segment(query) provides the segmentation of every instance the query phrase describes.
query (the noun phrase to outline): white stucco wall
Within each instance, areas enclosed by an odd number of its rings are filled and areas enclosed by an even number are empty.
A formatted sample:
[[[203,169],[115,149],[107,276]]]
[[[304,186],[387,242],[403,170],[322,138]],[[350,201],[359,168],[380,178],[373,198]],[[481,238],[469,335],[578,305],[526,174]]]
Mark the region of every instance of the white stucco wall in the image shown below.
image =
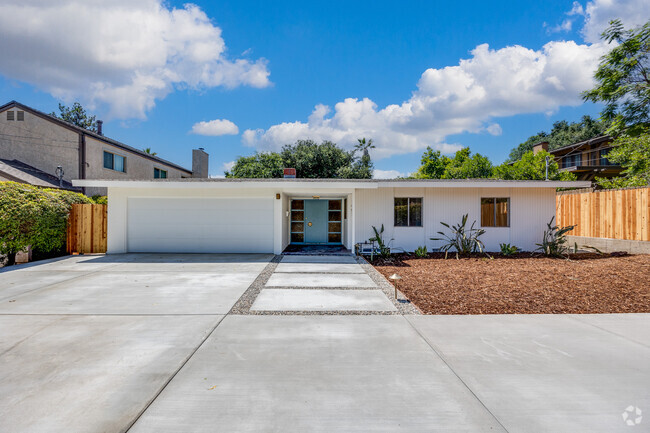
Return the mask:
[[[511,213],[510,227],[483,227],[487,231],[481,238],[489,251],[499,251],[499,243],[511,243],[524,250],[534,250],[540,241],[547,222],[555,215],[555,188],[379,188],[374,190],[356,190],[355,234],[357,242],[363,242],[374,236],[372,225],[378,228],[383,224],[385,229],[384,235],[386,240],[393,239],[391,246],[397,250],[413,251],[419,246],[426,246],[429,250],[439,247],[443,242],[430,240],[431,237],[438,237],[437,232],[447,230],[439,223],[458,224],[463,214],[468,213],[468,225],[475,220],[480,228],[480,197],[509,197]],[[423,197],[423,227],[394,227],[394,197]]]

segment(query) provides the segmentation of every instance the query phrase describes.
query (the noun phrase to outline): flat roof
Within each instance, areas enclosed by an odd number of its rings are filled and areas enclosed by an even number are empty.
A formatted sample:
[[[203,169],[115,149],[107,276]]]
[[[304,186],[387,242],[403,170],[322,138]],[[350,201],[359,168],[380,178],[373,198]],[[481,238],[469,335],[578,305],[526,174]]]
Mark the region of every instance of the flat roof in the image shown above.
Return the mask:
[[[298,178],[265,178],[261,179],[243,178],[187,178],[171,179],[128,179],[124,180],[104,179],[77,179],[72,181],[73,185],[85,187],[142,188],[276,188],[288,187],[319,188],[348,188],[371,189],[389,187],[438,187],[475,188],[479,187],[488,188],[492,187],[501,188],[586,188],[591,187],[591,181],[560,181],[526,180],[476,179],[320,179]]]

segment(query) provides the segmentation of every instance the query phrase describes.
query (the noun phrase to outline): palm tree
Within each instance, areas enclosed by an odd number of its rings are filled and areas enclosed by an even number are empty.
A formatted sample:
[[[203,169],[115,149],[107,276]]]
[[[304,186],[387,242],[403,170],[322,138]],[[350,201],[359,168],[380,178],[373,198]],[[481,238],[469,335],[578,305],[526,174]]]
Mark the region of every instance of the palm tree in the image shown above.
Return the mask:
[[[358,139],[358,143],[355,147],[355,152],[357,151],[361,151],[365,157],[369,155],[369,153],[368,149],[374,149],[375,145],[373,144],[372,139],[368,139],[367,142],[365,137],[361,139]]]
[[[156,152],[152,152],[151,150],[152,149],[148,147],[148,148],[143,149],[143,153],[144,152],[150,155],[155,156],[158,154]]]

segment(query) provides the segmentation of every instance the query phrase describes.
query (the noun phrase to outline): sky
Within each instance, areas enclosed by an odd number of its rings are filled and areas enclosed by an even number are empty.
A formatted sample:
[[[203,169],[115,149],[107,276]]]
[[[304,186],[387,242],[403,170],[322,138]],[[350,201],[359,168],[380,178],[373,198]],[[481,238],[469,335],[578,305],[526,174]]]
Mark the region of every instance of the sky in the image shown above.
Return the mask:
[[[636,26],[650,19],[650,3],[646,0],[540,1],[400,1],[252,1],[248,0],[184,2],[152,0],[22,0],[0,0],[0,105],[13,99],[45,112],[56,111],[59,102],[70,104],[77,100],[104,122],[104,134],[137,148],[150,148],[163,158],[191,168],[191,149],[202,147],[210,154],[210,176],[222,176],[237,157],[278,149],[299,139],[332,140],[348,150],[362,137],[374,139],[375,177],[405,176],[416,170],[427,145],[448,155],[465,146],[490,158],[495,164],[504,161],[513,147],[559,120],[578,121],[584,115],[598,116],[601,106],[583,102],[580,93],[594,86],[593,73],[601,56],[609,49],[598,37],[611,19],[620,18],[626,26]]]

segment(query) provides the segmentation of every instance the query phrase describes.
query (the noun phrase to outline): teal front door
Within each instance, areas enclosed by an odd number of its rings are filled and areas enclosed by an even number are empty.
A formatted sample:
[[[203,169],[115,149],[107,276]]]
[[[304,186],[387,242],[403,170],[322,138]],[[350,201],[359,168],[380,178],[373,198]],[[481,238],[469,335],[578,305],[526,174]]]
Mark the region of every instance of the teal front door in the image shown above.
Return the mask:
[[[304,203],[305,220],[304,235],[304,242],[317,244],[328,242],[328,200],[305,200]]]

